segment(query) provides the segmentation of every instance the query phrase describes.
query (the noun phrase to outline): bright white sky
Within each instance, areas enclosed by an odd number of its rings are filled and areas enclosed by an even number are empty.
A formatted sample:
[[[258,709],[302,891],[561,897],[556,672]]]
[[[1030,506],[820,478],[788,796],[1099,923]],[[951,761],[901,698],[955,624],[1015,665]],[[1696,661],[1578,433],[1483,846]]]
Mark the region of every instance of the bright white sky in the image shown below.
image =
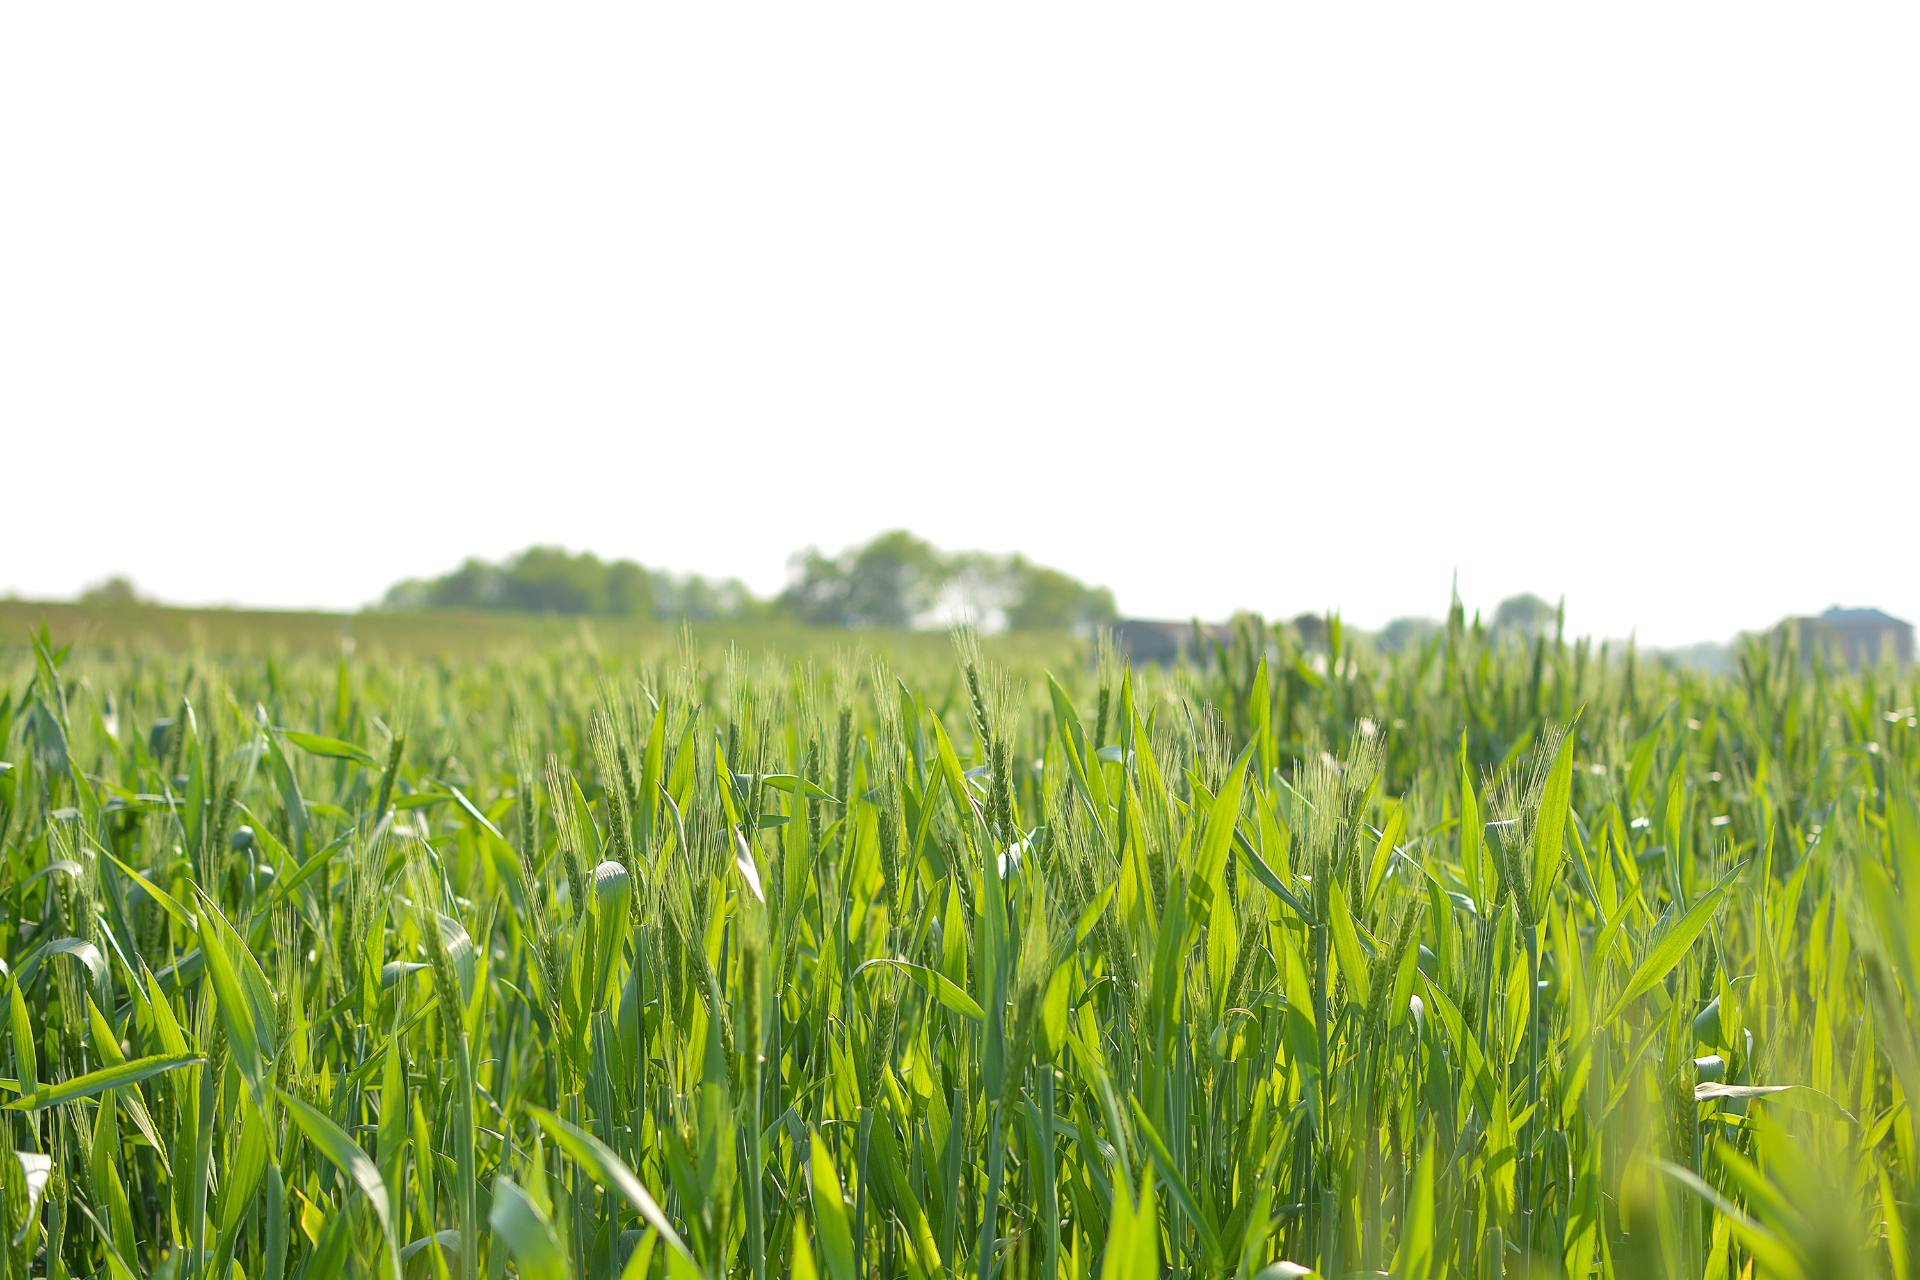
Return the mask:
[[[59,597],[114,571],[169,601],[356,607],[395,580],[544,541],[780,587],[790,552],[905,525],[945,546],[1019,550],[1115,589],[1125,612],[1177,616],[1338,608],[1359,626],[1444,609],[1455,570],[1470,605],[1525,589],[1566,596],[1576,629],[1684,643],[1844,601],[1920,617],[1920,76],[1920,8],[1906,4],[831,4],[11,4],[0,26],[0,592]]]

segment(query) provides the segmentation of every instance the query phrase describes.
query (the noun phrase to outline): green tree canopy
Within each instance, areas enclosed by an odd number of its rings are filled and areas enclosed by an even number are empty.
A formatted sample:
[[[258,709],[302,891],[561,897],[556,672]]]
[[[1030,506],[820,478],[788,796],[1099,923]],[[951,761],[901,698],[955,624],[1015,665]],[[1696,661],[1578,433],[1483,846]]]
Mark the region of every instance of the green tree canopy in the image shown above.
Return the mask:
[[[1112,620],[1117,615],[1111,591],[1089,586],[1061,571],[1037,564],[1020,555],[1000,556],[974,551],[945,553],[905,530],[893,530],[833,557],[811,548],[793,557],[791,582],[778,603],[791,614],[816,625],[894,627],[924,626],[942,611],[980,623],[990,629],[1029,630],[1079,630]]]
[[[1521,593],[1502,600],[1496,608],[1492,622],[1493,630],[1530,636],[1547,631],[1555,625],[1559,615],[1558,607],[1536,594]]]
[[[695,575],[676,577],[621,558],[607,562],[588,552],[574,553],[554,546],[534,546],[496,565],[473,557],[445,576],[400,582],[387,592],[384,603],[390,608],[491,610],[528,613],[623,618],[708,618],[733,616],[762,607],[737,581],[715,583]]]
[[[92,585],[81,592],[79,599],[81,603],[98,606],[127,606],[142,603],[143,599],[132,580],[124,575],[114,575]]]
[[[1059,570],[1037,565],[1016,554],[1008,560],[1005,571],[1012,598],[1006,609],[1006,624],[1010,630],[1082,630],[1111,622],[1118,616],[1113,595],[1108,588],[1089,586]]]
[[[832,556],[810,548],[792,558],[790,585],[773,601],[760,600],[739,580],[668,574],[625,559],[605,561],[592,554],[546,545],[530,547],[496,564],[472,557],[444,576],[400,582],[387,592],[384,603],[389,608],[490,610],[580,616],[706,620],[743,618],[778,611],[803,622],[819,626],[909,628],[966,617],[990,629],[1082,630],[1115,617],[1113,594],[1019,555],[998,556],[980,552],[946,553],[906,530],[893,530]]]
[[[1391,653],[1411,651],[1443,631],[1443,623],[1431,618],[1416,616],[1402,616],[1391,620],[1382,628],[1376,640],[1383,651]]]

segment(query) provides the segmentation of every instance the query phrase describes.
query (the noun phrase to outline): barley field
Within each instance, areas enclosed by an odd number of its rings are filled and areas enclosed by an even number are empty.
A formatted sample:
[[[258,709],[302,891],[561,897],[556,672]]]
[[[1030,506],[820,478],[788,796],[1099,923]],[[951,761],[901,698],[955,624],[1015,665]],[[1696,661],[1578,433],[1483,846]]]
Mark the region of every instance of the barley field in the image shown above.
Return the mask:
[[[1,1277],[714,1277],[844,1280],[869,1277],[1845,1277],[1913,1274],[1920,1051],[1920,690],[1908,671],[1838,672],[1756,641],[1729,675],[1707,677],[1583,644],[1493,638],[1458,613],[1418,651],[1384,657],[1340,633],[1312,653],[1252,625],[1178,669],[1137,669],[1069,642],[1010,650],[962,638],[876,649],[846,635],[796,651],[669,635],[646,653],[569,634],[409,652],[104,633],[9,631],[0,650]]]

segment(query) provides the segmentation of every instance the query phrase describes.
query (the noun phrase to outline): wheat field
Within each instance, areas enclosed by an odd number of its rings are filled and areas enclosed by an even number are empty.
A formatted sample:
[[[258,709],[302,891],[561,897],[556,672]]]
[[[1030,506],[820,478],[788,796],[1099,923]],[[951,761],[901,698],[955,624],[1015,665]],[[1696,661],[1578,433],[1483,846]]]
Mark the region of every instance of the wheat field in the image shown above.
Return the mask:
[[[849,639],[800,655],[671,638],[646,656],[565,636],[440,657],[21,639],[0,653],[2,1277],[824,1277],[1808,1277],[1911,1275],[1920,1076],[1920,761],[1911,673],[1832,671],[1776,641],[1750,643],[1729,676],[1686,673],[1616,648],[1491,636],[1459,612],[1417,651],[1387,657],[1332,628],[1323,648],[1253,624],[1177,669],[1141,668],[1063,642],[1044,654],[969,640],[882,655]]]

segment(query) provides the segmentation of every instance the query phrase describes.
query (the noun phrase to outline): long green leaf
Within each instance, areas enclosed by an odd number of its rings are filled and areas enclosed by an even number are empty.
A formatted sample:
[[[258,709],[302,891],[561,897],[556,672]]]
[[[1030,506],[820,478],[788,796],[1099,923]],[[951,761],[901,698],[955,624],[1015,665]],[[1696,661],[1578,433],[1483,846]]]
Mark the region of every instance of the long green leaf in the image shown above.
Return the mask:
[[[616,1192],[632,1206],[668,1247],[686,1261],[693,1262],[693,1255],[653,1196],[618,1155],[598,1139],[546,1110],[529,1106],[527,1112],[565,1153],[583,1168],[595,1182]]]
[[[1631,1003],[1660,983],[1679,963],[1714,916],[1726,895],[1745,869],[1743,864],[1731,870],[1697,900],[1681,919],[1660,933],[1636,966],[1624,989],[1611,1005],[1603,1021],[1612,1022]]]
[[[488,1222],[512,1252],[520,1276],[526,1280],[566,1280],[568,1273],[566,1259],[551,1223],[518,1185],[503,1175],[496,1179],[494,1202]]]
[[[344,1175],[357,1185],[374,1210],[386,1241],[389,1267],[394,1280],[402,1280],[400,1245],[392,1215],[387,1187],[376,1165],[365,1153],[332,1119],[296,1096],[280,1090],[278,1096],[298,1128],[319,1152]]]
[[[91,1097],[140,1082],[159,1074],[203,1062],[200,1056],[162,1054],[121,1062],[57,1083],[43,1086],[6,1104],[6,1110],[36,1112],[57,1104]]]

